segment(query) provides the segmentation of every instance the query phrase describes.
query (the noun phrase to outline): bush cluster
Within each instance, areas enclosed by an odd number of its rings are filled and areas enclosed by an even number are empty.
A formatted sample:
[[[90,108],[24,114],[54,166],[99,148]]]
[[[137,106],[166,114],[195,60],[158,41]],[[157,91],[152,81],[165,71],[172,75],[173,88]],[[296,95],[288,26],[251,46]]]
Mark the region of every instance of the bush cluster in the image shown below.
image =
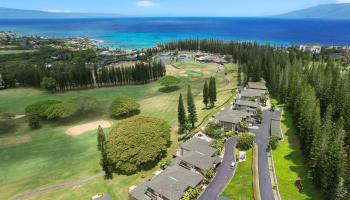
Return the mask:
[[[117,119],[131,116],[136,115],[140,113],[140,104],[137,103],[134,99],[127,97],[117,97],[112,103],[109,109],[109,110],[111,117],[115,118]]]
[[[214,123],[209,123],[206,128],[205,131],[205,133],[209,136],[213,138],[219,138],[226,134],[225,133],[221,128],[220,126]]]
[[[251,135],[247,133],[244,133],[240,136],[239,136],[237,144],[237,148],[241,150],[245,150],[244,151],[248,150],[252,148],[254,143],[254,136]]]
[[[159,160],[166,155],[167,149],[170,143],[170,126],[164,120],[148,117],[135,117],[124,120],[113,128],[110,133],[107,140],[107,153],[111,166],[116,173],[123,174],[132,174],[142,169],[147,169],[156,165]]]

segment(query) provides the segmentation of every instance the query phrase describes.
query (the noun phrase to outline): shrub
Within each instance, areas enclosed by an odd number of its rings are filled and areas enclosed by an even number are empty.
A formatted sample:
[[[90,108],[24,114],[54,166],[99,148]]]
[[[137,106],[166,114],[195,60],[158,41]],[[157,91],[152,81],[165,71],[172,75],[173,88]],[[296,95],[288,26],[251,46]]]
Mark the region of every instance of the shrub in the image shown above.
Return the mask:
[[[204,175],[207,181],[208,180],[209,181],[213,179],[215,175],[215,170],[213,169],[209,169],[211,170],[207,170]]]
[[[180,79],[177,78],[173,76],[165,76],[163,77],[157,82],[161,85],[167,88],[173,86],[174,86],[180,83]]]
[[[231,138],[229,137],[234,137],[236,134],[236,132],[230,131],[226,133],[226,137]]]
[[[36,129],[40,127],[40,123],[39,118],[37,115],[30,115],[28,119],[28,123],[29,125],[32,129]]]
[[[58,104],[62,102],[54,100],[42,100],[44,101],[39,101],[26,107],[25,110],[26,115],[31,116],[35,115],[41,117],[46,118],[46,117],[45,113],[48,108],[52,105]]]
[[[206,126],[205,133],[209,136],[215,138],[219,138],[223,136],[225,133],[221,128],[220,126],[214,123],[210,123]]]
[[[167,158],[165,159],[164,159],[160,162],[160,166],[163,170],[164,169],[171,163],[171,159]]]
[[[61,103],[52,105],[48,107],[44,114],[45,115],[47,119],[65,119],[71,117],[77,113],[78,111],[79,110],[77,105],[73,103],[69,102],[63,102]]]
[[[247,122],[242,121],[238,123],[237,126],[238,131],[243,132],[247,130],[248,129],[248,125]]]
[[[14,120],[13,122],[14,115],[10,113],[0,113],[0,130],[1,132],[5,132],[11,130],[14,126]]]
[[[253,147],[254,141],[254,136],[251,135],[247,133],[244,133],[240,136],[239,136],[237,144],[237,148],[241,150],[246,150],[244,151],[248,150]]]
[[[278,145],[279,140],[278,136],[274,135],[273,135],[269,137],[269,145],[272,149],[276,149]]]
[[[224,148],[224,140],[222,139],[217,139],[213,141],[210,146],[216,148],[218,150],[219,154],[221,154]]]
[[[54,92],[56,88],[57,83],[55,79],[50,77],[44,77],[41,82],[41,87],[49,91]]]
[[[186,191],[185,195],[180,199],[182,200],[196,200],[199,195],[201,194],[202,190],[203,189],[199,186],[195,187],[197,188],[190,188]]]
[[[257,109],[255,116],[255,120],[256,119],[258,123],[261,123],[263,116],[262,108],[259,106]]]
[[[115,118],[120,118],[127,117],[141,113],[140,112],[140,104],[139,104],[134,100],[128,97],[117,97],[112,103],[109,110],[111,116]]]
[[[167,148],[170,143],[170,127],[164,120],[148,117],[135,117],[133,118],[127,119],[116,125],[111,131],[107,140],[107,154],[110,161],[111,165],[115,172],[122,174],[132,174],[142,169],[147,169],[154,166],[158,160],[165,156]]]

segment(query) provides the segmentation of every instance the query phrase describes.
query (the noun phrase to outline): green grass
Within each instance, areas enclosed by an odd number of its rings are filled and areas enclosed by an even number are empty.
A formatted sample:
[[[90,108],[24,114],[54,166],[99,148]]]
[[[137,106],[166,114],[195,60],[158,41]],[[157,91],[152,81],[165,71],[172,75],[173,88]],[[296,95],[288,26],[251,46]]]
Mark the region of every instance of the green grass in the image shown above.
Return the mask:
[[[231,63],[227,64],[224,65],[225,71],[238,70],[238,68],[237,64]]]
[[[322,199],[317,190],[308,176],[307,169],[304,164],[302,159],[303,159],[302,153],[300,149],[299,140],[296,135],[296,131],[292,119],[291,114],[284,110],[284,114],[282,118],[282,129],[284,136],[284,141],[280,143],[277,149],[273,151],[273,155],[276,174],[278,182],[280,194],[283,200],[315,200]],[[295,184],[295,180],[301,179],[304,187],[304,193],[299,193],[299,191]]]
[[[244,162],[238,163],[238,166],[234,175],[234,176],[226,188],[223,193],[223,196],[233,200],[252,200],[254,199],[253,194],[253,182],[252,161],[252,150],[248,150],[246,155],[248,159]]]
[[[10,133],[0,134],[0,143],[2,138],[10,138],[16,136],[29,136],[31,141],[23,143],[19,140],[17,145],[0,149],[0,190],[1,198],[8,199],[16,195],[45,187],[86,178],[100,171],[99,162],[99,154],[96,149],[96,132],[94,131],[75,137],[68,136],[64,133],[69,127],[79,124],[101,119],[111,120],[114,124],[119,122],[110,119],[107,113],[107,108],[116,96],[126,95],[136,99],[141,105],[141,115],[162,118],[169,122],[173,126],[177,124],[177,110],[178,96],[180,92],[186,96],[187,85],[191,84],[196,103],[199,121],[212,111],[204,109],[201,94],[204,82],[211,74],[198,73],[200,74],[195,81],[188,77],[180,77],[182,82],[178,91],[167,93],[160,92],[158,83],[136,86],[115,87],[91,89],[86,90],[52,94],[39,90],[27,88],[0,90],[0,111],[12,112],[16,114],[24,114],[25,107],[37,101],[47,99],[64,100],[78,96],[92,96],[98,99],[103,106],[101,113],[77,118],[69,122],[59,122],[43,123],[42,128],[34,131],[28,127],[25,119],[18,120],[16,129]],[[94,194],[107,192],[116,199],[127,199],[128,188],[145,180],[140,178],[140,174],[130,176],[115,175],[113,181],[106,181],[101,178],[96,179],[78,187],[69,188],[37,196],[35,199],[88,199]],[[234,80],[229,84],[224,83],[224,74],[217,75],[218,97],[218,105],[224,103],[231,95],[230,89],[235,87],[234,77],[225,76]],[[169,149],[168,158],[174,153],[178,146],[178,135],[174,132],[172,136],[172,145]],[[160,168],[156,166],[154,169],[144,172],[146,179],[152,177],[154,172]],[[210,64],[201,66],[207,71],[214,71],[216,66]],[[188,63],[186,70],[190,71],[198,66]]]

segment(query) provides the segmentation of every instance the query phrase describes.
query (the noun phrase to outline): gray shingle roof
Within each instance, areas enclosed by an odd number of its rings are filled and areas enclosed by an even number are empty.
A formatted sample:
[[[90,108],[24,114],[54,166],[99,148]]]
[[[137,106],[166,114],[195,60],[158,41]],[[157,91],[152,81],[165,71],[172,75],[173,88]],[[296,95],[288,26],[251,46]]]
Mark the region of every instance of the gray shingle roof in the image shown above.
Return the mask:
[[[260,97],[264,95],[265,91],[264,90],[250,89],[246,89],[248,90],[244,90],[241,92],[241,96],[244,97]]]
[[[162,195],[170,200],[177,200],[181,199],[184,194],[189,187],[195,187],[205,178],[201,175],[196,173],[179,166],[175,166],[173,167],[169,167],[157,176],[147,183],[148,187],[157,193]]]
[[[206,155],[212,156],[213,155],[217,152],[217,149],[214,148],[209,146],[211,143],[205,140],[195,137],[194,137],[189,140],[188,140],[180,145],[181,147],[182,148],[189,151],[196,151]]]
[[[198,152],[194,151],[185,156],[181,157],[181,160],[198,168],[205,171],[205,170],[209,170],[215,165],[217,161],[217,157],[212,157]]]
[[[147,189],[147,185],[149,181],[147,181],[137,186],[136,188],[129,192],[129,195],[138,200],[151,200],[151,198],[145,194]]]
[[[250,115],[252,114],[245,111],[237,110],[232,110],[231,107],[227,107],[218,114],[215,118],[216,121],[227,122],[235,124],[239,123],[243,118],[247,118],[248,116],[252,116]]]
[[[238,100],[235,102],[236,105],[245,106],[257,108],[259,106],[257,102],[252,101]]]
[[[267,90],[267,89],[264,83],[258,82],[248,82],[248,88],[254,89]]]

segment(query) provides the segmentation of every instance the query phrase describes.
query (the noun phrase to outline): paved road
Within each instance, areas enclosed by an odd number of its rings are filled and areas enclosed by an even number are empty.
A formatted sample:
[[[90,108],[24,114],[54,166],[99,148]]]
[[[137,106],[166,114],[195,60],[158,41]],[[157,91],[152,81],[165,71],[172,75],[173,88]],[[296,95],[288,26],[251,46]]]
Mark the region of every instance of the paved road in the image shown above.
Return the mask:
[[[264,114],[262,124],[260,125],[258,130],[249,130],[252,132],[256,133],[255,143],[256,142],[257,143],[259,151],[258,152],[258,158],[259,180],[259,184],[260,188],[261,200],[274,200],[274,196],[273,194],[272,187],[269,170],[268,159],[266,150],[268,145],[269,134],[270,128],[270,124],[272,116],[272,112],[270,111],[264,111]]]
[[[234,169],[231,169],[231,165],[234,160],[234,156],[233,151],[236,144],[236,138],[229,138],[225,144],[225,152],[224,156],[223,161],[219,166],[217,169],[217,172],[215,177],[211,183],[208,186],[204,192],[199,198],[198,200],[215,200],[220,194],[224,189],[231,179],[232,178]]]

